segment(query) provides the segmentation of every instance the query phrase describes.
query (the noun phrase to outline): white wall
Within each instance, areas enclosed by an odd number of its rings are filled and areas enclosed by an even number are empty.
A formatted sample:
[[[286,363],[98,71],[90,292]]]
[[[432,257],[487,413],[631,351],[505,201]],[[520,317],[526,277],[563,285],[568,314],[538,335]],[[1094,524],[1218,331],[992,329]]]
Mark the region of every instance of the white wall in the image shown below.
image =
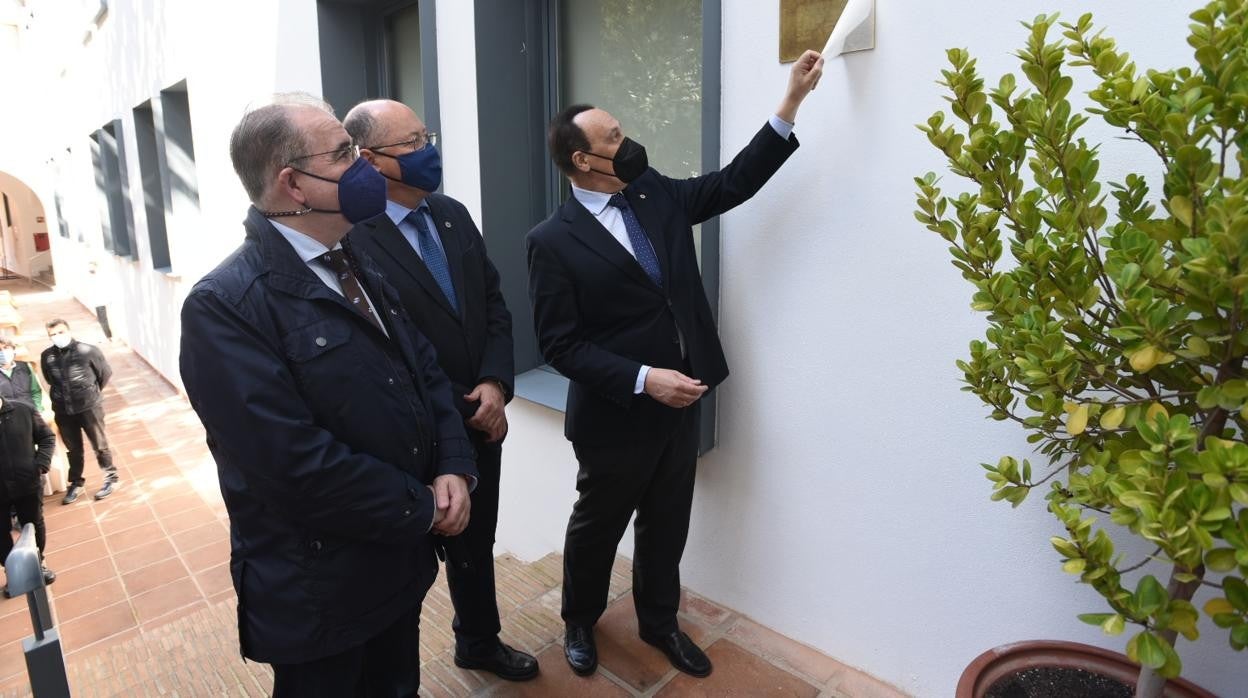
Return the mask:
[[[878,2],[877,49],[828,64],[824,78],[799,115],[796,131],[804,146],[758,197],[723,218],[721,329],[734,373],[720,394],[720,446],[701,463],[693,529],[684,567],[686,584],[921,697],[949,695],[962,668],[983,649],[1011,641],[1036,638],[1070,639],[1121,648],[1122,644],[1075,620],[1076,613],[1104,610],[1095,592],[1062,573],[1047,538],[1060,530],[1038,496],[1017,511],[988,500],[990,489],[977,463],[1031,453],[1020,429],[989,421],[978,399],[961,392],[955,361],[983,331],[982,320],[968,309],[972,289],[949,264],[944,242],[913,220],[913,176],[942,168],[942,159],[913,126],[944,105],[937,81],[947,46],[969,47],[991,86],[1004,70],[1018,70],[1010,54],[1026,39],[1018,20],[1059,9],[1071,21],[1091,7],[1141,66],[1192,64],[1185,41],[1186,17],[1200,2],[1095,3],[1067,1],[996,3],[953,0],[946,2]],[[763,122],[783,88],[789,67],[777,65],[777,2],[724,0],[723,156],[726,162]],[[1225,633],[1210,626],[1204,645],[1180,644],[1189,676],[1222,695],[1243,693],[1243,657],[1226,648]],[[1118,177],[1129,168],[1155,171],[1147,153],[1104,130],[1089,129],[1089,138],[1106,141],[1103,176]]]
[[[479,225],[481,220],[480,162],[478,136],[474,2],[444,2],[436,4],[438,63],[438,84],[442,138],[439,145],[444,161],[444,192],[462,202]],[[488,236],[490,231],[482,231],[483,236]]]
[[[33,67],[29,75],[5,74],[6,79],[25,80],[27,89],[46,96],[46,108],[22,110],[13,129],[32,136],[19,146],[14,173],[34,186],[50,209],[56,183],[48,157],[57,156],[62,163],[65,209],[75,234],[68,240],[52,234],[57,283],[90,307],[107,304],[114,334],[128,343],[163,375],[176,383],[180,304],[191,286],[243,240],[242,222],[248,202],[228,160],[228,135],[247,105],[276,91],[302,90],[320,94],[320,70],[315,1],[283,0],[259,3],[239,0],[211,3],[168,3],[152,0],[110,3],[109,16],[87,44],[81,43],[91,17],[73,11],[77,4],[40,0],[30,3],[35,15],[31,30],[23,36],[24,65]],[[181,80],[187,80],[202,214],[197,219],[182,217],[168,231],[173,274],[166,274],[152,269],[132,109]],[[102,249],[98,201],[88,146],[90,134],[114,118],[122,119],[138,257],[137,261],[115,256]],[[48,211],[48,226],[55,231],[55,210]],[[77,230],[83,231],[85,242],[77,242]]]

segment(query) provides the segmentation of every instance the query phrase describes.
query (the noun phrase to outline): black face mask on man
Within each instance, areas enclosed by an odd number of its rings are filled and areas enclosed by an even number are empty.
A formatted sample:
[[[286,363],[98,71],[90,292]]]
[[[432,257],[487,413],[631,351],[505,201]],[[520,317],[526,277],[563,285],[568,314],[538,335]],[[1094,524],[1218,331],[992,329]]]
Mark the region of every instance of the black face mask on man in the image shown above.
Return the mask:
[[[608,176],[613,176],[626,183],[630,183],[645,173],[649,166],[645,147],[629,138],[625,137],[621,142],[613,158],[587,151],[583,151],[588,155],[613,161],[614,175],[591,167],[591,171]]]

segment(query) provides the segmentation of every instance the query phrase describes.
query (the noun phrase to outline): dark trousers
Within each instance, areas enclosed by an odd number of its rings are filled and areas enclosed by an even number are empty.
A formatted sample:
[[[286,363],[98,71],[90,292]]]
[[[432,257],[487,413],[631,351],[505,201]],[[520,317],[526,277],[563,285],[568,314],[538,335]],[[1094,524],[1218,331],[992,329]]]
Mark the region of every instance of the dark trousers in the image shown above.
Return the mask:
[[[332,656],[300,664],[274,664],[273,698],[407,698],[417,696],[420,676],[419,639],[419,624],[421,607],[419,603],[399,617],[389,628],[360,646]]]
[[[104,474],[106,481],[116,481],[118,476],[112,458],[105,430],[105,418],[103,406],[100,404],[84,412],[72,415],[55,414],[55,421],[66,450],[66,455],[69,463],[68,484],[81,486],[85,484],[84,473],[84,433],[95,451],[97,462]]]
[[[13,534],[8,514],[10,510],[15,511],[19,522],[23,527],[28,523],[34,524],[37,546],[42,557],[46,542],[46,530],[43,513],[42,493],[37,491],[25,496],[12,497],[4,492],[0,492],[0,511],[5,513],[3,526],[6,533],[0,536],[0,565],[6,560],[14,545]]]
[[[633,571],[633,592],[640,630],[648,634],[666,634],[677,630],[676,616],[680,599],[679,565],[687,538],[696,470],[699,408],[697,404],[682,411],[678,427],[667,438],[641,439],[631,443],[604,445],[573,444],[579,464],[577,483],[578,495],[565,537],[562,617],[567,625],[592,626],[605,610],[616,549],[632,515],[636,511]]]
[[[470,520],[466,528],[451,545],[459,545],[459,554],[467,557],[467,569],[456,560],[458,556],[448,551],[449,559],[446,568],[449,591],[455,611],[453,626],[458,652],[468,655],[478,654],[493,649],[501,628],[496,597],[493,551],[498,515],[501,468],[501,443],[485,443],[479,432],[469,430],[477,456],[478,482],[471,496]]]

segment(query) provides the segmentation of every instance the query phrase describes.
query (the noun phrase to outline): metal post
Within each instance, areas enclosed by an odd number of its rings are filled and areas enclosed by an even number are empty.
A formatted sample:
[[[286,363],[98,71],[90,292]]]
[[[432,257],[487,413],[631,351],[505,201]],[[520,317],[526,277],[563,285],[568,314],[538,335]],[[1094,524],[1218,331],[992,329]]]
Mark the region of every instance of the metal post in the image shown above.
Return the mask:
[[[36,698],[69,698],[70,694],[65,664],[58,633],[54,625],[42,571],[40,555],[36,544],[33,524],[28,523],[23,526],[21,535],[5,562],[8,590],[11,597],[26,593],[34,634],[22,640],[32,692]]]

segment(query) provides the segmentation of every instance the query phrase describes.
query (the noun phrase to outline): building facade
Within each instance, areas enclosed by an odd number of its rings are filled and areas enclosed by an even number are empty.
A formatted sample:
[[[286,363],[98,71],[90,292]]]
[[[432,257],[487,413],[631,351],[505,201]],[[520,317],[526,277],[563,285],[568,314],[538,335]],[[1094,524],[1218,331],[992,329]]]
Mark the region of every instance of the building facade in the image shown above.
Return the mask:
[[[1056,0],[1045,3],[877,2],[876,49],[829,62],[818,89],[802,108],[795,131],[803,146],[758,197],[697,232],[704,272],[733,372],[708,411],[692,529],[683,569],[686,586],[918,696],[949,695],[964,665],[986,648],[1022,639],[1068,638],[1121,650],[1124,641],[1077,622],[1075,614],[1102,610],[1096,593],[1064,576],[1046,540],[1059,529],[1037,497],[1017,512],[991,502],[978,463],[1030,450],[1019,430],[983,419],[980,402],[958,391],[960,375],[952,363],[983,330],[939,241],[913,221],[913,177],[943,164],[913,125],[944,106],[936,81],[948,46],[967,46],[991,80],[1017,65],[1009,54],[1025,40],[1017,21],[1056,10],[1072,18],[1090,9],[1142,66],[1169,67],[1193,62],[1183,36],[1196,0],[1102,3]],[[361,99],[384,96],[406,101],[437,132],[444,161],[444,192],[464,202],[481,228],[515,319],[519,398],[510,406],[498,548],[530,560],[559,549],[574,494],[575,459],[562,434],[562,379],[541,365],[527,300],[523,235],[567,195],[545,152],[543,124],[562,105],[589,101],[612,111],[665,174],[691,176],[726,163],[765,121],[782,95],[789,65],[779,63],[779,0],[36,0],[6,0],[0,25],[0,72],[10,100],[0,112],[0,182],[17,224],[5,221],[7,268],[27,276],[52,266],[56,284],[91,308],[104,307],[112,332],[176,385],[179,309],[189,288],[240,243],[247,200],[228,160],[228,135],[247,105],[277,90],[322,94],[341,115]],[[1240,690],[1243,661],[1211,626],[1205,645],[1180,645],[1187,675],[1218,694]],[[1090,126],[1089,138],[1103,138],[1109,177],[1156,167],[1143,153]],[[50,254],[38,257],[38,232],[50,238]]]

